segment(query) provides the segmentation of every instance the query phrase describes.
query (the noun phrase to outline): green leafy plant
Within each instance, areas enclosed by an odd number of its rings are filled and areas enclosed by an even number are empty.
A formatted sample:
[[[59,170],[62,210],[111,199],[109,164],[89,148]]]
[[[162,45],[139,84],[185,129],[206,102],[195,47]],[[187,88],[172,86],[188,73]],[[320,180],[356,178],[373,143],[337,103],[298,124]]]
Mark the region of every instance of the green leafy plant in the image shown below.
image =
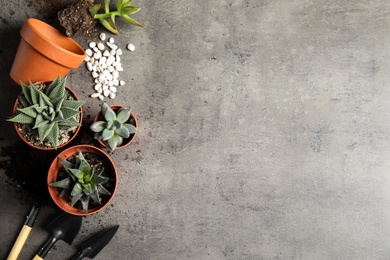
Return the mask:
[[[68,176],[68,177],[50,184],[53,187],[63,188],[58,196],[65,197],[70,196],[70,203],[73,207],[79,200],[83,210],[88,211],[91,199],[95,204],[101,205],[101,195],[112,195],[103,185],[110,181],[111,179],[102,175],[104,171],[104,167],[92,167],[85,158],[81,151],[75,157],[75,162],[72,163],[63,158],[59,157],[59,159],[62,164],[64,169]]]
[[[38,89],[32,82],[28,85],[21,82],[22,91],[23,95],[20,95],[18,99],[20,107],[17,108],[17,113],[6,121],[32,125],[32,128],[38,130],[39,138],[41,142],[47,139],[52,144],[54,148],[57,148],[58,144],[60,128],[65,127],[80,126],[79,120],[75,119],[80,115],[80,108],[84,103],[84,101],[72,100],[67,99],[66,80],[57,76],[55,80],[50,83],[48,87]]]
[[[95,133],[95,138],[107,142],[111,150],[115,150],[117,146],[122,145],[124,139],[128,138],[137,131],[136,127],[128,122],[130,118],[131,114],[131,110],[126,108],[120,108],[117,113],[113,110],[104,102],[101,107],[101,113],[103,120],[94,122],[89,128]]]
[[[124,18],[129,23],[134,25],[143,27],[144,25],[136,21],[129,16],[133,14],[140,10],[140,8],[135,6],[130,6],[133,0],[117,0],[116,5],[116,10],[110,10],[110,0],[104,0],[103,4],[99,3],[94,5],[89,9],[90,13],[93,18],[98,20],[106,29],[115,34],[119,34],[116,24],[115,20],[116,16],[120,16]],[[104,13],[98,13],[102,9]]]

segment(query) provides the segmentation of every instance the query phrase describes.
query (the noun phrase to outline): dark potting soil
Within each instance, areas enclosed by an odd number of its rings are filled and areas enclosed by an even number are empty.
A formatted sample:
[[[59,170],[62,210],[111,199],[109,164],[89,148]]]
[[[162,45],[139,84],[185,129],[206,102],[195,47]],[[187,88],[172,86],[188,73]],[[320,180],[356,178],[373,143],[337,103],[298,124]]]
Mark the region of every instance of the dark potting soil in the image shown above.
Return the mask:
[[[58,19],[61,25],[65,30],[67,35],[71,37],[78,36],[84,36],[88,40],[93,40],[98,38],[99,32],[96,27],[97,21],[90,16],[89,10],[93,5],[93,0],[79,0],[62,10],[58,12]]]
[[[0,161],[0,169],[2,169],[10,180],[10,183],[21,188],[36,197],[50,202],[50,198],[47,187],[47,172],[51,163],[57,155],[58,151],[41,151],[28,146],[22,140],[12,146],[2,147],[0,153],[1,160]],[[7,158],[4,161],[3,158]]]

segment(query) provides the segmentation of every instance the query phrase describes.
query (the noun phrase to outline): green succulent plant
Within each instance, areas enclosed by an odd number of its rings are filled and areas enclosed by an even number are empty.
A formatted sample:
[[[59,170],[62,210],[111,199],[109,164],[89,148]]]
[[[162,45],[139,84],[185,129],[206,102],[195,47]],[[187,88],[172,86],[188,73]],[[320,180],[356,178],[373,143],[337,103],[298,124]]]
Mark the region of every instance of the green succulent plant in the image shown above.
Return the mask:
[[[115,20],[117,16],[123,17],[129,23],[134,25],[143,27],[143,24],[136,21],[129,16],[133,14],[140,10],[140,8],[135,6],[130,6],[133,0],[117,0],[116,5],[116,10],[110,10],[110,0],[104,0],[103,4],[99,3],[92,6],[89,11],[92,17],[100,22],[106,29],[115,34],[119,34],[116,24]],[[103,14],[98,12],[103,8]]]
[[[120,108],[116,113],[104,102],[101,107],[101,114],[104,120],[94,122],[89,128],[95,133],[95,138],[107,142],[111,150],[115,150],[117,146],[122,145],[124,139],[128,138],[137,131],[137,127],[127,122],[130,118],[131,114],[131,110],[126,108]]]
[[[104,167],[92,167],[85,158],[81,151],[75,157],[75,162],[72,163],[63,158],[58,157],[68,177],[50,184],[53,187],[63,188],[58,196],[65,197],[70,195],[71,199],[70,203],[73,207],[79,200],[83,209],[88,212],[89,205],[91,200],[96,204],[101,205],[101,195],[112,195],[103,185],[113,179],[101,175],[104,173]]]
[[[20,105],[17,109],[17,113],[13,116],[7,119],[7,121],[32,125],[32,128],[38,130],[39,138],[41,142],[47,139],[53,146],[56,150],[58,144],[60,128],[66,128],[74,126],[80,126],[79,120],[76,119],[80,112],[80,108],[84,103],[84,101],[72,100],[67,99],[66,83],[66,79],[61,79],[58,75],[55,80],[50,83],[48,87],[39,89],[32,83],[28,85],[21,82],[22,91],[23,95],[20,95],[18,99]]]

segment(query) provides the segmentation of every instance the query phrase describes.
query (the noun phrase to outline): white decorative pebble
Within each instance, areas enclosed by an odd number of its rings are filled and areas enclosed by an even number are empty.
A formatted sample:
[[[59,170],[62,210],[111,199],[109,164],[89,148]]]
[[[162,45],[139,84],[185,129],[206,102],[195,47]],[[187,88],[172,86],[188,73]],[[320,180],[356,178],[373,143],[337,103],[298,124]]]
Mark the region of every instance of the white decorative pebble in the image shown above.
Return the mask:
[[[105,47],[103,43],[98,43],[98,49],[102,51],[103,49],[104,51]]]
[[[117,79],[119,76],[119,72],[115,70],[114,70],[112,74],[112,78],[115,79]]]
[[[93,55],[91,54],[93,54],[91,49],[88,49],[84,52],[86,52],[86,55],[91,56]]]
[[[129,43],[127,46],[128,50],[133,51],[135,50],[135,46],[133,44]]]
[[[97,90],[101,89],[102,87],[101,83],[99,83],[95,85],[94,89]]]
[[[116,93],[117,89],[117,88],[113,86],[109,88],[110,91],[114,93]]]
[[[85,63],[87,64],[87,69],[90,71],[92,71],[93,67],[91,63],[89,62]]]
[[[94,98],[98,98],[103,101],[105,97],[115,98],[117,93],[117,87],[125,85],[125,80],[119,80],[119,72],[123,70],[120,57],[123,53],[122,49],[115,44],[114,38],[109,38],[105,44],[101,42],[90,42],[89,45],[90,48],[86,50],[86,56],[85,60],[87,69],[90,71],[95,83],[94,87],[95,93],[90,96]],[[126,48],[133,52],[135,48],[133,44],[129,43]],[[99,36],[102,41],[105,41],[106,36],[103,32]],[[104,47],[106,43],[109,48]]]

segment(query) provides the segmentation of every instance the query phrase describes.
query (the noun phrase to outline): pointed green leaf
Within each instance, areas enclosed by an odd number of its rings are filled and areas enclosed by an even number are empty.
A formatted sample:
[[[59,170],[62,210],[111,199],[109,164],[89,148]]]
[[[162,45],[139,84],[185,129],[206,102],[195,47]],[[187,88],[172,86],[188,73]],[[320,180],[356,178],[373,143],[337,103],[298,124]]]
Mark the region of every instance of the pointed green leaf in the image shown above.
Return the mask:
[[[116,5],[116,9],[120,12],[122,8],[123,0],[117,0]]]
[[[122,7],[121,13],[120,11],[121,15],[130,15],[135,13],[139,11],[141,8],[133,6],[128,6],[123,8]]]
[[[59,130],[58,125],[57,126],[55,122],[54,125],[52,129],[47,136],[47,138],[51,144],[52,144],[55,149],[57,149],[58,145],[59,134]]]
[[[134,25],[142,27],[144,26],[143,24],[138,22],[131,18],[127,15],[125,15],[125,14],[121,16],[128,22]]]
[[[16,110],[30,117],[35,118],[38,114],[38,113],[35,108],[39,106],[38,105],[34,105],[29,107],[23,108],[19,108]]]
[[[88,207],[90,199],[89,197],[82,197],[80,200],[82,207],[85,212],[88,212]]]
[[[73,206],[82,198],[83,194],[84,193],[77,193],[72,196],[71,205]]]
[[[62,104],[62,107],[66,107],[66,108],[75,110],[79,111],[82,106],[85,102],[86,101],[72,100],[64,100]]]
[[[35,119],[22,113],[19,113],[14,116],[10,118],[7,119],[7,121],[19,123],[24,124],[33,124],[35,121]]]
[[[74,117],[80,113],[80,111],[79,110],[75,110],[64,107],[62,109],[61,107],[61,112],[64,120],[68,119],[72,117]]]
[[[66,92],[65,85],[66,87],[66,83],[65,79],[60,80],[59,75],[49,86],[47,92],[48,97],[55,102],[60,99],[64,97]]]
[[[103,115],[106,121],[112,121],[116,119],[116,115],[114,111],[110,108],[108,108],[104,111]]]
[[[49,122],[45,120],[44,119],[42,116],[43,115],[37,115],[37,117],[35,119],[35,123],[33,127],[33,129],[37,128],[43,125],[43,124],[47,124]]]
[[[49,185],[53,187],[57,187],[67,189],[72,189],[74,185],[74,183],[71,177],[67,177],[67,178],[61,180],[50,184]]]
[[[97,14],[101,7],[101,4],[96,4],[92,6],[89,10],[90,13],[93,18],[95,18],[93,17]]]
[[[18,99],[18,100],[22,107],[27,107],[31,105],[24,95],[20,95]]]
[[[111,192],[110,192],[101,185],[98,185],[98,192],[101,194],[107,195],[111,195]]]
[[[78,181],[82,183],[83,175],[84,177],[84,172],[82,170],[78,169],[69,169],[69,170],[73,176],[75,176],[78,180]]]
[[[29,104],[30,105],[26,105],[28,106],[33,104],[32,99],[31,101],[30,86],[27,85],[22,82],[21,81],[21,85],[22,91],[24,95],[24,96],[28,102]]]
[[[100,18],[99,21],[107,30],[115,34],[119,34],[119,30],[118,32],[117,28],[113,28],[111,24],[106,20],[102,18]]]
[[[61,157],[58,157],[58,158],[60,161],[62,165],[66,171],[66,172],[72,176],[71,172],[69,170],[76,167],[75,166],[75,165],[70,162],[67,160]]]
[[[52,123],[43,125],[39,127],[38,126],[39,137],[41,141],[44,141],[49,134],[53,129],[54,127],[55,129],[56,123],[54,122]]]
[[[81,126],[80,122],[78,121],[74,118],[69,118],[69,119],[58,122],[58,126],[70,126],[68,127],[75,126]]]

